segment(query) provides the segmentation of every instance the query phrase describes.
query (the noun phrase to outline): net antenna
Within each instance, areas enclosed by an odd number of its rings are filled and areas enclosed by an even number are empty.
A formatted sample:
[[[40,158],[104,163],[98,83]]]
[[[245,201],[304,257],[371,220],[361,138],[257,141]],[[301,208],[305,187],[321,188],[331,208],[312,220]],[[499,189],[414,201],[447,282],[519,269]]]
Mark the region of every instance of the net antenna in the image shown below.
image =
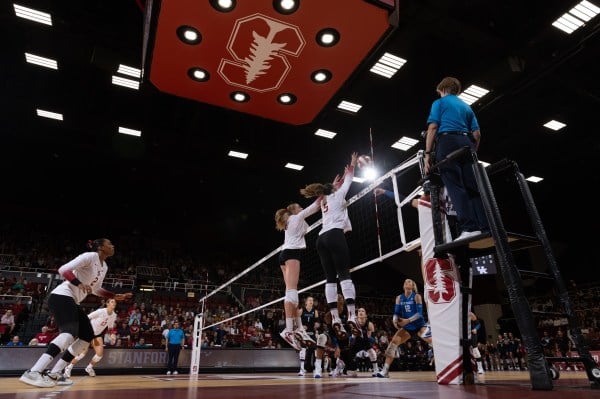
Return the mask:
[[[373,198],[375,213],[376,226],[376,230],[378,246],[378,250],[379,256],[382,256],[382,246],[381,241],[380,228],[379,215],[376,194],[374,189],[373,192]],[[373,146],[373,139],[372,128],[369,128],[370,153],[372,165],[375,165],[374,151]]]

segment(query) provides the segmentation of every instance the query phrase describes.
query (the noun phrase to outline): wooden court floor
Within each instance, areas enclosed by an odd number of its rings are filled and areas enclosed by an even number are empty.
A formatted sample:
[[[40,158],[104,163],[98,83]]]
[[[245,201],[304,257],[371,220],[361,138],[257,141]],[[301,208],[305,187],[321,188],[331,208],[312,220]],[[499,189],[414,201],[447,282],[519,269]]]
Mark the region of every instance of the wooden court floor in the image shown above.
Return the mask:
[[[563,372],[558,380],[553,381],[554,389],[550,391],[532,390],[528,372],[489,372],[479,377],[474,385],[438,385],[432,372],[392,372],[387,379],[374,378],[368,373],[359,373],[358,377],[332,378],[325,375],[323,379],[315,379],[311,376],[299,377],[292,373],[254,373],[200,374],[196,376],[181,374],[177,376],[151,375],[77,376],[73,377],[74,384],[70,386],[58,386],[51,388],[35,388],[20,382],[17,377],[0,377],[0,399],[152,399],[156,398],[183,399],[268,399],[272,398],[289,399],[403,398],[410,399],[472,399],[479,398],[502,399],[538,399],[553,398],[600,399],[600,390],[592,389],[584,372]]]

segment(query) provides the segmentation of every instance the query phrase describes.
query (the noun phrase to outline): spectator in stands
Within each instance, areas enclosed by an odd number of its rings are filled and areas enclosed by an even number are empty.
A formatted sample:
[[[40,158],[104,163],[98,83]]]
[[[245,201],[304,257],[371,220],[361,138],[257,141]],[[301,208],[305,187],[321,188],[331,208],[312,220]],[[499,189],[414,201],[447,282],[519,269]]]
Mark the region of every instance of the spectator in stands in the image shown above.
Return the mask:
[[[138,342],[134,345],[134,348],[150,348],[151,346],[151,345],[146,343],[144,337],[140,338]]]
[[[342,180],[337,175],[333,183],[324,184],[316,183],[311,184],[300,190],[301,194],[307,198],[323,196],[321,201],[322,225],[316,244],[317,251],[326,277],[325,294],[328,306],[332,316],[332,324],[333,328],[339,327],[343,331],[343,325],[338,313],[337,303],[338,279],[348,311],[348,323],[358,330],[355,304],[356,290],[349,271],[351,259],[345,233],[352,230],[351,222],[348,216],[347,205],[345,197],[351,185],[359,154],[355,152],[351,156],[351,163],[346,167]]]
[[[54,337],[54,334],[49,333],[48,331],[48,327],[44,325],[45,326],[42,326],[41,332],[37,333],[35,337],[40,345],[46,345],[50,343]]]
[[[299,304],[298,291],[298,284],[301,261],[306,248],[305,236],[309,227],[305,219],[319,211],[322,196],[319,196],[310,206],[305,209],[295,202],[276,211],[275,216],[276,230],[284,232],[284,241],[279,258],[279,264],[282,272],[285,285],[285,293],[284,306],[286,325],[285,329],[279,334],[291,346],[297,350],[301,349],[300,342],[307,340],[314,342],[306,333],[296,312]]]
[[[13,311],[12,309],[7,309],[3,316],[2,316],[0,320],[0,324],[4,325],[5,327],[5,336],[9,336],[12,332],[16,326]]]
[[[10,346],[15,347],[19,346],[24,346],[23,342],[20,339],[18,335],[15,335],[7,344],[6,346]]]
[[[38,339],[34,337],[29,341],[28,346],[44,346],[44,345],[39,343]]]
[[[55,317],[54,315],[50,315],[46,323],[46,325],[48,329],[48,333],[52,334],[54,338],[58,333],[58,327],[56,323]]]
[[[106,262],[108,258],[114,255],[115,248],[111,241],[105,238],[88,242],[89,251],[79,255],[59,268],[58,272],[65,280],[52,291],[48,299],[49,310],[54,314],[60,333],[49,345],[45,353],[41,355],[34,365],[21,376],[20,381],[38,387],[53,387],[59,382],[64,382],[64,377],[61,373],[65,366],[75,357],[88,347],[95,335],[90,320],[79,304],[91,293],[104,298],[115,298],[118,302],[132,297],[132,293],[116,294],[101,287],[108,268]],[[54,358],[64,351],[68,351],[68,356],[64,356],[56,362],[48,375],[43,371],[51,364]]]

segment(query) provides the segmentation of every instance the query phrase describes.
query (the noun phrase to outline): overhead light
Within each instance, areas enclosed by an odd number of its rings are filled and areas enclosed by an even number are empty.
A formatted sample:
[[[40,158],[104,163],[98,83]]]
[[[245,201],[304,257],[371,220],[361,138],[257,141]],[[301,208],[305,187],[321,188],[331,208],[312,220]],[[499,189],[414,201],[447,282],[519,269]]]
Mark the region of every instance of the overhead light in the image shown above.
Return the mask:
[[[386,52],[371,68],[370,71],[379,75],[389,78],[393,77],[396,73],[407,61],[404,59],[391,54]]]
[[[545,179],[535,176],[531,176],[525,179],[526,180],[535,183],[537,183]]]
[[[391,147],[397,149],[404,151],[406,151],[411,148],[418,143],[418,140],[408,137],[405,136],[393,144],[392,145]]]
[[[239,158],[241,159],[245,159],[249,156],[247,155],[249,154],[240,152],[234,151],[229,151],[228,155],[231,157]]]
[[[337,108],[343,110],[348,111],[354,113],[358,112],[362,107],[361,105],[356,104],[346,101],[341,101]]]
[[[124,78],[117,76],[113,75],[112,78],[112,84],[121,86],[137,90],[139,90],[139,82],[131,79]]]
[[[208,71],[202,68],[197,67],[193,67],[188,70],[188,76],[194,80],[200,82],[204,82],[209,80],[210,79],[210,75]]]
[[[36,111],[38,116],[47,118],[51,119],[60,120],[62,121],[63,120],[63,116],[62,114],[44,110],[38,109]]]
[[[118,73],[140,79],[141,75],[141,70],[138,68],[136,68],[120,64],[118,68],[117,73]]]
[[[210,3],[215,10],[225,13],[231,11],[235,8],[236,4],[236,0],[209,0]]]
[[[366,180],[366,178],[359,177],[355,176],[354,175],[352,181],[358,183],[364,183]]]
[[[176,33],[178,37],[182,42],[190,45],[194,45],[199,44],[202,40],[202,36],[200,32],[196,28],[189,26],[183,26],[177,27]]]
[[[318,32],[317,35],[316,40],[318,44],[324,47],[331,47],[337,44],[340,39],[340,35],[338,31],[332,28],[325,28]]]
[[[551,120],[543,125],[544,127],[557,131],[565,127],[567,125],[563,123],[555,120]]]
[[[29,8],[16,4],[14,4],[14,8],[16,16],[33,21],[52,26],[52,19],[50,14],[33,9]]]
[[[315,135],[330,139],[331,139],[337,135],[337,133],[323,129],[318,129],[315,133]]]
[[[304,166],[288,162],[285,166],[287,168],[293,169],[296,170],[301,170],[305,167]]]
[[[57,61],[52,59],[43,57],[28,53],[25,53],[25,56],[26,62],[44,67],[57,70],[58,68]]]
[[[488,93],[489,93],[489,90],[480,87],[475,85],[471,85],[458,96],[460,98],[465,102],[470,105],[474,103],[480,99]]]
[[[332,74],[329,70],[323,69],[321,69],[316,71],[311,74],[311,80],[316,83],[325,83],[332,79]]]
[[[293,94],[289,93],[283,93],[277,97],[277,101],[282,104],[285,105],[289,105],[293,104],[297,101],[297,97]]]
[[[292,13],[296,12],[300,4],[300,0],[274,0],[273,2],[273,6],[276,11],[284,15],[292,14]]]
[[[241,103],[246,102],[247,102],[250,100],[250,96],[246,93],[239,91],[235,91],[237,92],[232,92],[230,95],[230,97],[233,101]]]
[[[484,167],[484,168],[489,166],[490,164],[490,163],[479,160],[478,162]]]
[[[119,126],[118,131],[119,133],[133,136],[140,137],[142,133],[140,130],[137,130],[123,127]]]
[[[569,34],[573,32],[600,13],[600,8],[588,1],[582,1],[573,8],[552,23],[553,26]]]

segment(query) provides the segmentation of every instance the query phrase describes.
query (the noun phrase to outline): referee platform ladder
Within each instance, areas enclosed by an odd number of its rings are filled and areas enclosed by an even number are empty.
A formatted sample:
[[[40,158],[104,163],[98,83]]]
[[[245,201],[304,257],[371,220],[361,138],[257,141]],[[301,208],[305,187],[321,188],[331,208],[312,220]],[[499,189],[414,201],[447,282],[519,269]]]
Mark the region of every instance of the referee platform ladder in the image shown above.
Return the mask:
[[[528,357],[528,369],[533,390],[553,390],[552,380],[559,378],[558,370],[553,366],[553,362],[577,362],[583,364],[592,389],[600,389],[600,368],[591,355],[581,332],[581,322],[575,313],[543,225],[527,183],[514,161],[503,160],[485,168],[478,160],[476,153],[467,146],[450,154],[430,169],[435,172],[446,162],[463,157],[472,157],[475,176],[489,225],[489,231],[464,239],[444,243],[443,234],[443,223],[440,210],[439,195],[441,183],[438,175],[424,176],[424,185],[431,193],[435,245],[434,252],[436,257],[445,258],[449,253],[454,254],[461,274],[462,314],[463,336],[461,340],[463,347],[464,384],[474,383],[473,367],[470,358],[468,331],[468,319],[471,290],[470,286],[465,286],[464,282],[470,282],[471,264],[470,259],[484,255],[494,254],[507,290],[510,304]],[[578,356],[569,358],[555,357],[545,357],[543,351],[533,312],[527,299],[523,283],[525,279],[546,279],[551,282],[568,322],[569,331],[578,351]],[[505,228],[489,177],[508,173],[513,175],[505,179],[508,183],[516,184],[528,217],[532,234],[509,233]],[[526,270],[519,270],[512,253],[534,247],[541,247],[548,272],[537,272]]]

